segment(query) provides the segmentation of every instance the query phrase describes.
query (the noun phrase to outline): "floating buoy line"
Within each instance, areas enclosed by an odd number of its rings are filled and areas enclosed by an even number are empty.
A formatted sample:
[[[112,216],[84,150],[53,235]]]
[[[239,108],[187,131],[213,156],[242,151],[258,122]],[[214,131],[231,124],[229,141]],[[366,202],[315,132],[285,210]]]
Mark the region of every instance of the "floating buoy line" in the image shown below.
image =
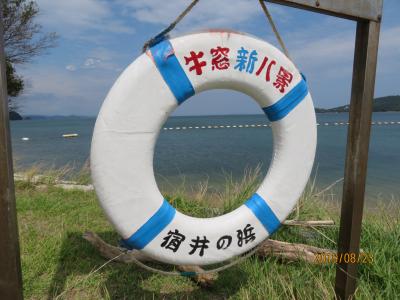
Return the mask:
[[[269,124],[242,124],[238,125],[213,125],[191,126],[185,126],[169,127],[165,127],[162,129],[166,131],[173,130],[183,130],[204,129],[226,129],[235,128],[233,129],[240,128],[259,128],[266,127],[268,128],[272,126]],[[350,122],[323,122],[315,124],[318,126],[348,126]],[[376,122],[371,122],[371,125],[400,125],[400,121],[378,121]],[[65,138],[78,137],[78,134],[63,134],[62,137]],[[22,137],[21,140],[25,141],[29,141],[31,139],[28,137]]]
[[[165,127],[162,129],[166,131],[171,130],[180,130],[203,129],[216,129],[243,128],[250,128],[271,127],[271,124],[239,124],[241,125],[235,124],[237,125],[213,125],[191,126],[185,126],[169,127]],[[315,124],[318,126],[348,126],[350,122],[323,122]],[[371,122],[371,125],[400,125],[400,121],[379,121],[377,122]]]

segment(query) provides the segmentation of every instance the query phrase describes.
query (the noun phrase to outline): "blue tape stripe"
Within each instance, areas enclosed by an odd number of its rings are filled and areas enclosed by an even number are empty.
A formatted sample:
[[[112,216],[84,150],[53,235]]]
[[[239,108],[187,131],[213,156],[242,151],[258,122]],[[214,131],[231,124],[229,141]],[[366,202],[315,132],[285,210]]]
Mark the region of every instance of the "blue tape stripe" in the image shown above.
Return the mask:
[[[289,92],[278,101],[272,105],[267,107],[263,108],[263,110],[267,116],[270,121],[277,121],[283,119],[287,115],[306,97],[308,93],[308,89],[306,81],[303,79],[305,78],[302,74],[302,80]]]
[[[268,232],[270,235],[274,232],[280,227],[281,223],[272,210],[264,200],[261,196],[256,193],[249,199],[244,203],[254,214],[259,220]]]
[[[154,215],[143,225],[130,237],[127,239],[123,240],[124,244],[134,249],[142,249],[156,237],[173,219],[175,215],[176,211],[174,207],[172,207],[165,199],[162,205]]]
[[[155,45],[150,48],[151,53],[158,70],[174,95],[179,105],[195,93],[194,89],[189,79],[185,73],[178,60],[175,55],[174,50],[171,44],[168,40],[164,40],[159,43]]]

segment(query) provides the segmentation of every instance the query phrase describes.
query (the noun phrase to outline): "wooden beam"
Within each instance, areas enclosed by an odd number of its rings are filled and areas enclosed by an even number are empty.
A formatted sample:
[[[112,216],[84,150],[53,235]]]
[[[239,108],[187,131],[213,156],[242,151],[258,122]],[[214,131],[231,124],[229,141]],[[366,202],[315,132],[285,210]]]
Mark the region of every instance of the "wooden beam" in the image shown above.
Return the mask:
[[[265,0],[268,2],[284,5],[316,12],[354,20],[363,20],[380,21],[382,16],[382,10],[383,0]]]
[[[7,86],[3,37],[3,25],[0,11],[0,299],[22,299],[22,283],[19,244],[14,190],[13,171],[11,145],[10,138],[8,104]]]
[[[359,248],[363,211],[365,187],[367,170],[368,153],[375,81],[380,27],[380,22],[359,21],[357,25],[353,75],[349,120],[350,125],[348,129],[347,146],[341,213],[341,217],[338,247],[338,256],[343,255],[346,253],[352,253],[359,254]],[[337,266],[335,289],[338,299],[350,299],[355,292],[357,275],[357,264],[347,264],[342,261]]]

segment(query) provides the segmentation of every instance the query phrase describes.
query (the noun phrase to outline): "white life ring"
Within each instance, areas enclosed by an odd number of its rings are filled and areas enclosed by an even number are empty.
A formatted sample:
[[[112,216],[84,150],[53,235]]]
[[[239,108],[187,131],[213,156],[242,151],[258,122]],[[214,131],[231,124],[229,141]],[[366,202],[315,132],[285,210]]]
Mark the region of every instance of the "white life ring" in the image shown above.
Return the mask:
[[[173,264],[205,265],[220,262],[250,250],[274,232],[293,209],[308,181],[314,160],[316,145],[316,122],[313,104],[305,80],[290,60],[277,49],[268,43],[250,36],[233,32],[209,31],[161,41],[135,60],[120,76],[110,91],[97,118],[93,136],[91,152],[91,168],[94,185],[100,202],[108,218],[129,246],[141,250],[147,255],[157,260]],[[196,218],[182,214],[170,205],[159,191],[154,177],[153,164],[154,147],[161,128],[172,111],[181,103],[192,95],[210,89],[233,89],[244,93],[255,99],[264,111],[271,122],[274,143],[272,160],[267,174],[256,193],[240,207],[229,213],[213,218]]]

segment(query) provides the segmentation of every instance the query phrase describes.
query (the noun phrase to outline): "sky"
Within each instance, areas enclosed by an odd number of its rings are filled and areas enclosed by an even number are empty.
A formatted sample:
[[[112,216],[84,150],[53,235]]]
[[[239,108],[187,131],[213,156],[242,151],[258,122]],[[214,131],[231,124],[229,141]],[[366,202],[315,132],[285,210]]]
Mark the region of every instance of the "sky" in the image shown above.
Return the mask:
[[[29,64],[17,67],[18,73],[22,75],[27,86],[19,101],[23,115],[69,115],[96,116],[109,89],[124,69],[141,54],[141,49],[144,42],[165,28],[190,2],[189,0],[172,0],[168,1],[150,0],[70,0],[66,1],[36,0],[41,12],[37,20],[46,32],[56,32],[59,36],[57,47],[49,50]],[[348,104],[350,95],[352,67],[356,24],[350,21],[273,4],[267,4],[293,60],[302,72],[306,75],[315,106],[326,108]],[[250,33],[277,46],[277,42],[257,0],[200,0],[197,5],[172,33],[172,37],[207,28],[225,28]],[[400,94],[400,0],[384,0],[384,5],[375,93],[376,97]],[[174,115],[249,114],[262,112],[253,100],[241,93],[224,90],[213,90],[196,95],[182,105],[175,111]]]

